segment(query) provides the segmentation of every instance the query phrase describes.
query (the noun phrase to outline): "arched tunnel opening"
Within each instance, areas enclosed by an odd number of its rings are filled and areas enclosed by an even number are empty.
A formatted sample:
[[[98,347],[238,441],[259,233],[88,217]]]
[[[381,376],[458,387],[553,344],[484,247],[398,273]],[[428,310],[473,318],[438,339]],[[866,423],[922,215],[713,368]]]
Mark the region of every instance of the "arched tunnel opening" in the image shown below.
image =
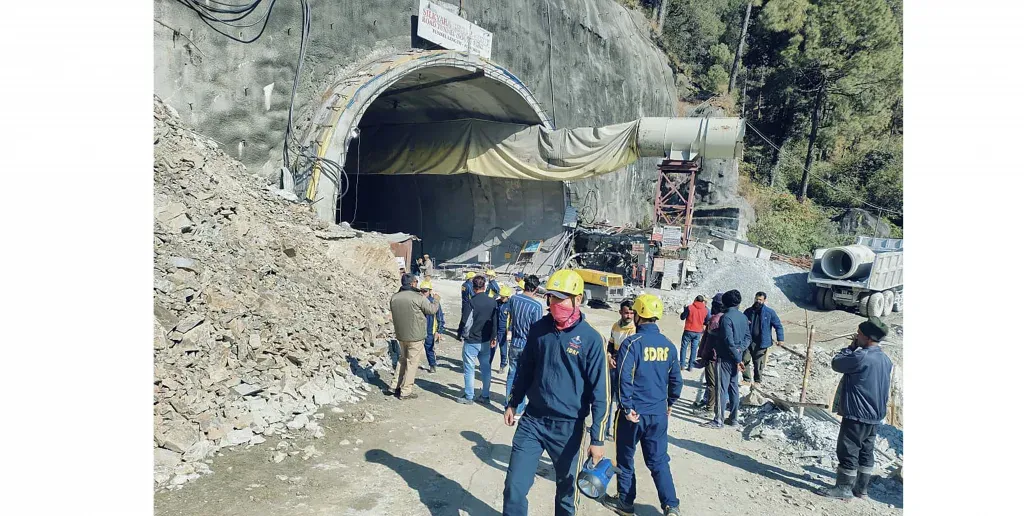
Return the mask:
[[[413,170],[384,175],[374,168],[370,153],[390,153],[403,151],[403,143],[378,134],[400,124],[403,130],[422,131],[436,130],[438,123],[470,119],[509,123],[510,127],[543,124],[541,114],[517,91],[505,83],[488,77],[479,69],[473,71],[454,66],[431,66],[415,70],[396,81],[374,99],[359,120],[357,136],[349,141],[344,165],[349,181],[348,191],[339,199],[338,220],[350,222],[354,228],[388,233],[409,233],[420,238],[413,245],[413,255],[430,254],[436,262],[474,263],[483,251],[490,251],[490,263],[500,268],[515,261],[524,242],[542,240],[553,242],[561,236],[565,204],[563,182],[508,179],[468,173],[448,175],[418,174]]]

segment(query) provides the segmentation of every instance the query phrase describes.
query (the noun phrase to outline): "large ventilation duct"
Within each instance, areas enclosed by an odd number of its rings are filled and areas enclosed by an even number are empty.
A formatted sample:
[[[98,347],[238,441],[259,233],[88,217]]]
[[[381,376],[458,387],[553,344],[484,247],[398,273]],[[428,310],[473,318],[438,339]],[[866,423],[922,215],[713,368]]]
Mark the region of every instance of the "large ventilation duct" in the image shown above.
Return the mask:
[[[840,280],[858,279],[869,274],[876,254],[869,248],[863,245],[850,245],[839,247],[830,248],[823,252],[820,262],[822,270],[829,277]]]
[[[738,118],[642,118],[631,122],[607,126],[551,130],[539,125],[526,125],[470,119],[425,123],[370,126],[363,129],[360,157],[364,173],[392,175],[413,174],[451,175],[465,173],[512,179],[562,181],[587,178],[619,170],[642,157],[657,157],[687,160],[741,158],[744,121]]]

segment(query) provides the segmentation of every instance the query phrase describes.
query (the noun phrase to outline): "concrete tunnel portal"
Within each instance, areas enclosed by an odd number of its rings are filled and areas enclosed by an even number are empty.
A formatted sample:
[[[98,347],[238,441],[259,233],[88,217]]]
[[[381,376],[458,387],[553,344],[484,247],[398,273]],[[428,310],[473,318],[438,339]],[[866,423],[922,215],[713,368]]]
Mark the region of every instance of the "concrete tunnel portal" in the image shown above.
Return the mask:
[[[320,181],[316,191],[319,201],[315,203],[318,213],[332,213],[331,219],[350,222],[356,228],[389,233],[411,233],[421,238],[414,245],[414,255],[429,253],[436,261],[475,262],[480,252],[491,250],[491,263],[500,267],[515,259],[524,240],[553,240],[561,236],[565,202],[563,182],[508,179],[465,173],[454,175],[409,174],[381,175],[366,167],[366,150],[391,143],[372,140],[376,128],[396,124],[422,124],[471,118],[552,128],[551,122],[524,84],[505,69],[476,56],[440,51],[397,56],[377,62],[353,75],[364,80],[336,84],[320,112],[338,111],[335,104],[343,106],[322,155],[342,164],[349,180],[346,194],[339,197],[330,181]],[[309,142],[318,143],[327,139],[311,130]],[[366,74],[375,65],[384,65],[384,72]],[[333,207],[322,201],[333,195],[338,199]]]

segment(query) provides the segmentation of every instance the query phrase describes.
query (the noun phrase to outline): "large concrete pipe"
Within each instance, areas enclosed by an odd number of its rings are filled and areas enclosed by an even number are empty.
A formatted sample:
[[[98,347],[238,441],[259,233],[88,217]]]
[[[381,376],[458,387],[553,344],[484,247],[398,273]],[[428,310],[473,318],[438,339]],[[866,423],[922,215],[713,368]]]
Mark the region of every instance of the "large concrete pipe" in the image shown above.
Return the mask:
[[[820,260],[822,271],[831,278],[842,280],[847,279],[856,279],[869,274],[876,254],[869,248],[863,245],[850,245],[831,248],[825,251]]]
[[[741,159],[745,124],[742,118],[690,118],[644,117],[639,120],[637,144],[642,157],[661,157],[684,160],[693,160],[699,157],[707,159]]]

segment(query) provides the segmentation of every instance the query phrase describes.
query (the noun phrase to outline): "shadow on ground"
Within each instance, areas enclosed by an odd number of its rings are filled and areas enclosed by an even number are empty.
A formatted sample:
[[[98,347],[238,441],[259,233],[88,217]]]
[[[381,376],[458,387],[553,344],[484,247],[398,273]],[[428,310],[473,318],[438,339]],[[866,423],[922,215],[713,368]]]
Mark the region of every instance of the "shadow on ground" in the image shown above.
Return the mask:
[[[506,472],[511,453],[511,447],[507,445],[491,443],[483,436],[477,432],[465,430],[460,433],[464,438],[473,443],[472,450],[480,461],[502,472]],[[542,454],[536,475],[554,481],[555,477],[553,465],[547,457]]]
[[[669,443],[703,456],[764,477],[773,480],[785,483],[795,488],[804,490],[813,491],[819,487],[828,487],[828,485],[816,480],[809,480],[804,476],[773,466],[762,463],[748,456],[708,444],[669,436]]]
[[[458,514],[460,510],[472,515],[497,516],[500,512],[491,507],[465,490],[461,485],[430,468],[393,455],[386,451],[378,449],[366,451],[365,456],[367,462],[383,465],[401,476],[410,488],[418,493],[421,502],[430,512],[431,516],[446,516]]]
[[[810,309],[817,309],[813,297],[813,291],[807,281],[808,274],[804,272],[802,273],[793,273],[781,275],[774,278],[775,285],[779,288],[790,302],[801,308]]]

